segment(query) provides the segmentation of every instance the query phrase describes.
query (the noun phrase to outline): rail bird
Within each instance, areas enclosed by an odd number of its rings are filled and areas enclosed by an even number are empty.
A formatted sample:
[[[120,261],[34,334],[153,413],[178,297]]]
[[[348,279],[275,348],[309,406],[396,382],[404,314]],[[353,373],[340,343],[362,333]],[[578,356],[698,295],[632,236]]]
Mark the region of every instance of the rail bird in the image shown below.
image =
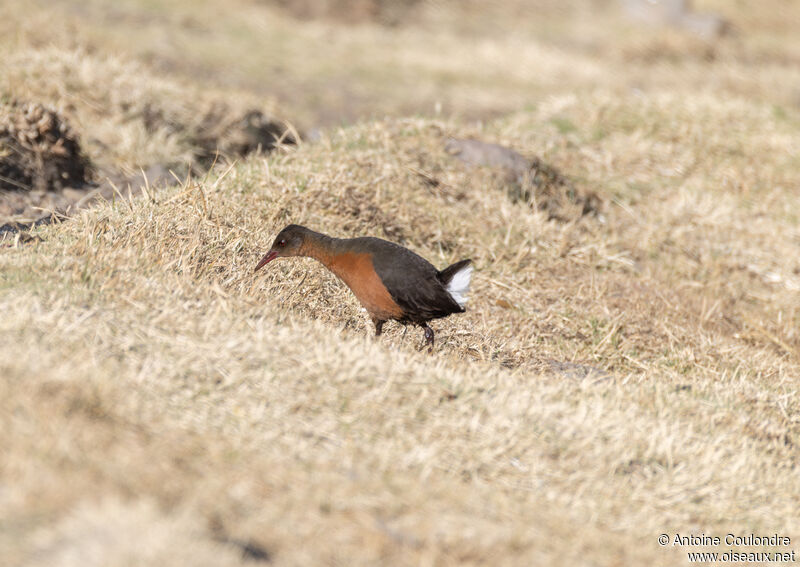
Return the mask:
[[[255,272],[276,258],[297,256],[314,258],[325,266],[349,287],[374,322],[377,337],[381,334],[384,323],[389,320],[419,325],[424,331],[425,344],[432,352],[434,341],[434,332],[427,323],[432,320],[464,312],[473,268],[469,259],[462,260],[440,271],[419,255],[400,245],[375,237],[335,238],[292,223],[279,232],[269,250],[255,267]]]

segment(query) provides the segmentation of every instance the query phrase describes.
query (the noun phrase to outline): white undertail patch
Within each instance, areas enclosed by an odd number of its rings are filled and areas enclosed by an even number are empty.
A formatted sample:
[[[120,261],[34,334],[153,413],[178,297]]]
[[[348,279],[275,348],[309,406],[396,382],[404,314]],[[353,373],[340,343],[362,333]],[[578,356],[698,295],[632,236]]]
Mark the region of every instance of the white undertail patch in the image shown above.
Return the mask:
[[[459,306],[463,309],[467,301],[467,294],[469,289],[473,267],[472,265],[468,265],[463,268],[454,274],[452,278],[446,287],[446,289]]]

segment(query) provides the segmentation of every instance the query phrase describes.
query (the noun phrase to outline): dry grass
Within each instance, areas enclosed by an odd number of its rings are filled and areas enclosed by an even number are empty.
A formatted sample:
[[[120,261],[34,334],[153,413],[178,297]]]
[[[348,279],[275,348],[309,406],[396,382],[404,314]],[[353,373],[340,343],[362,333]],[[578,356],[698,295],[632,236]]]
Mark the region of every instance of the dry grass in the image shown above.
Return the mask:
[[[734,45],[722,43],[731,64],[692,58],[627,63],[625,45],[648,40],[635,29],[576,61],[571,48],[557,53],[531,38],[523,47],[540,62],[541,83],[498,65],[499,87],[568,84],[528,106],[490,122],[471,124],[457,118],[385,118],[325,132],[318,142],[248,160],[145,198],[100,205],[63,224],[35,229],[40,241],[0,241],[0,448],[0,555],[12,564],[93,565],[116,564],[237,565],[261,551],[275,564],[461,564],[672,565],[686,563],[685,551],[656,545],[659,533],[797,534],[800,349],[800,230],[798,226],[800,115],[780,77],[792,76],[777,60],[765,68],[747,59],[776,49],[790,59],[797,44],[768,42],[766,29],[781,33],[775,20]],[[438,345],[432,357],[419,352],[419,331],[391,325],[377,341],[351,293],[313,260],[279,261],[254,277],[252,269],[278,229],[293,221],[340,236],[370,234],[404,243],[440,266],[470,256],[477,265],[468,313],[435,323]],[[443,150],[447,136],[478,137],[537,155],[604,199],[603,215],[558,223],[522,202],[513,203],[493,172],[466,169]],[[576,379],[551,370],[553,361],[593,365],[609,373],[607,378]],[[381,31],[365,24],[346,43],[426,33],[423,26]],[[666,33],[652,37],[691,52],[695,40]],[[425,47],[412,44],[394,57],[423,64]],[[332,22],[298,24],[301,36],[339,29]],[[518,52],[499,39],[489,43],[503,61]],[[468,83],[468,60],[447,68]],[[502,108],[499,90],[474,87]],[[467,31],[446,27],[449,42]],[[412,95],[405,86],[387,104]],[[587,83],[583,70],[598,70]]]
[[[717,10],[730,20],[735,32],[712,45],[675,30],[640,29],[620,18],[613,1],[582,0],[535,2],[524,0],[497,3],[432,0],[409,5],[406,22],[391,27],[368,22],[352,27],[330,20],[294,20],[278,7],[280,0],[235,0],[222,4],[214,0],[184,0],[162,3],[128,0],[111,3],[101,0],[51,2],[44,0],[7,0],[0,8],[1,51],[53,46],[61,50],[88,49],[96,59],[137,57],[173,81],[189,83],[190,98],[196,98],[196,87],[218,89],[279,101],[288,111],[288,118],[304,129],[333,125],[367,116],[433,114],[438,107],[442,115],[481,120],[534,105],[552,94],[587,93],[602,85],[621,95],[634,88],[655,94],[666,89],[676,94],[706,91],[754,97],[784,106],[797,104],[800,40],[793,31],[800,23],[800,4],[777,0],[762,9],[720,1],[693,2],[699,10]],[[95,83],[102,92],[108,80]],[[134,92],[145,88],[140,79]]]
[[[275,102],[232,90],[225,92],[158,75],[142,64],[111,55],[91,53],[84,47],[69,49],[48,46],[38,49],[14,50],[0,62],[0,96],[16,100],[40,102],[57,109],[83,134],[81,143],[100,172],[123,171],[131,173],[155,164],[185,170],[197,159],[199,130],[210,123],[214,127],[220,126],[217,122],[239,118],[249,109],[258,109],[271,116],[279,113]]]

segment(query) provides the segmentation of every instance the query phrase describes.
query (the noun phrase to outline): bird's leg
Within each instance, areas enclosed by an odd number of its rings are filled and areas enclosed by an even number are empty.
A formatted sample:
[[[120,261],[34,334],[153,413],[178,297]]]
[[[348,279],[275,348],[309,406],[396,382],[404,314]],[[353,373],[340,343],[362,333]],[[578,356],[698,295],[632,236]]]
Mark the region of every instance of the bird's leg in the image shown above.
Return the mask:
[[[424,329],[425,343],[423,343],[429,347],[429,353],[433,353],[434,337],[434,333],[432,329],[426,323],[419,325]]]
[[[372,319],[372,320],[375,326],[376,331],[375,336],[378,336],[382,334],[382,329],[384,322],[386,321],[375,318]]]

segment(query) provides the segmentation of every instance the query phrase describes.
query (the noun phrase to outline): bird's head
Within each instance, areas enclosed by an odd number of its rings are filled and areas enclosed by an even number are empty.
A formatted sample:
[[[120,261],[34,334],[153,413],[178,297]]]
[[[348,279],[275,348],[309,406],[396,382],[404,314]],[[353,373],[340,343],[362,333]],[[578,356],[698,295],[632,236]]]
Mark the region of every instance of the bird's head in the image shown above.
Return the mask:
[[[276,237],[269,251],[260,261],[257,265],[254,271],[258,270],[276,258],[283,257],[298,256],[303,255],[302,249],[308,229],[299,225],[292,224],[285,227]]]

